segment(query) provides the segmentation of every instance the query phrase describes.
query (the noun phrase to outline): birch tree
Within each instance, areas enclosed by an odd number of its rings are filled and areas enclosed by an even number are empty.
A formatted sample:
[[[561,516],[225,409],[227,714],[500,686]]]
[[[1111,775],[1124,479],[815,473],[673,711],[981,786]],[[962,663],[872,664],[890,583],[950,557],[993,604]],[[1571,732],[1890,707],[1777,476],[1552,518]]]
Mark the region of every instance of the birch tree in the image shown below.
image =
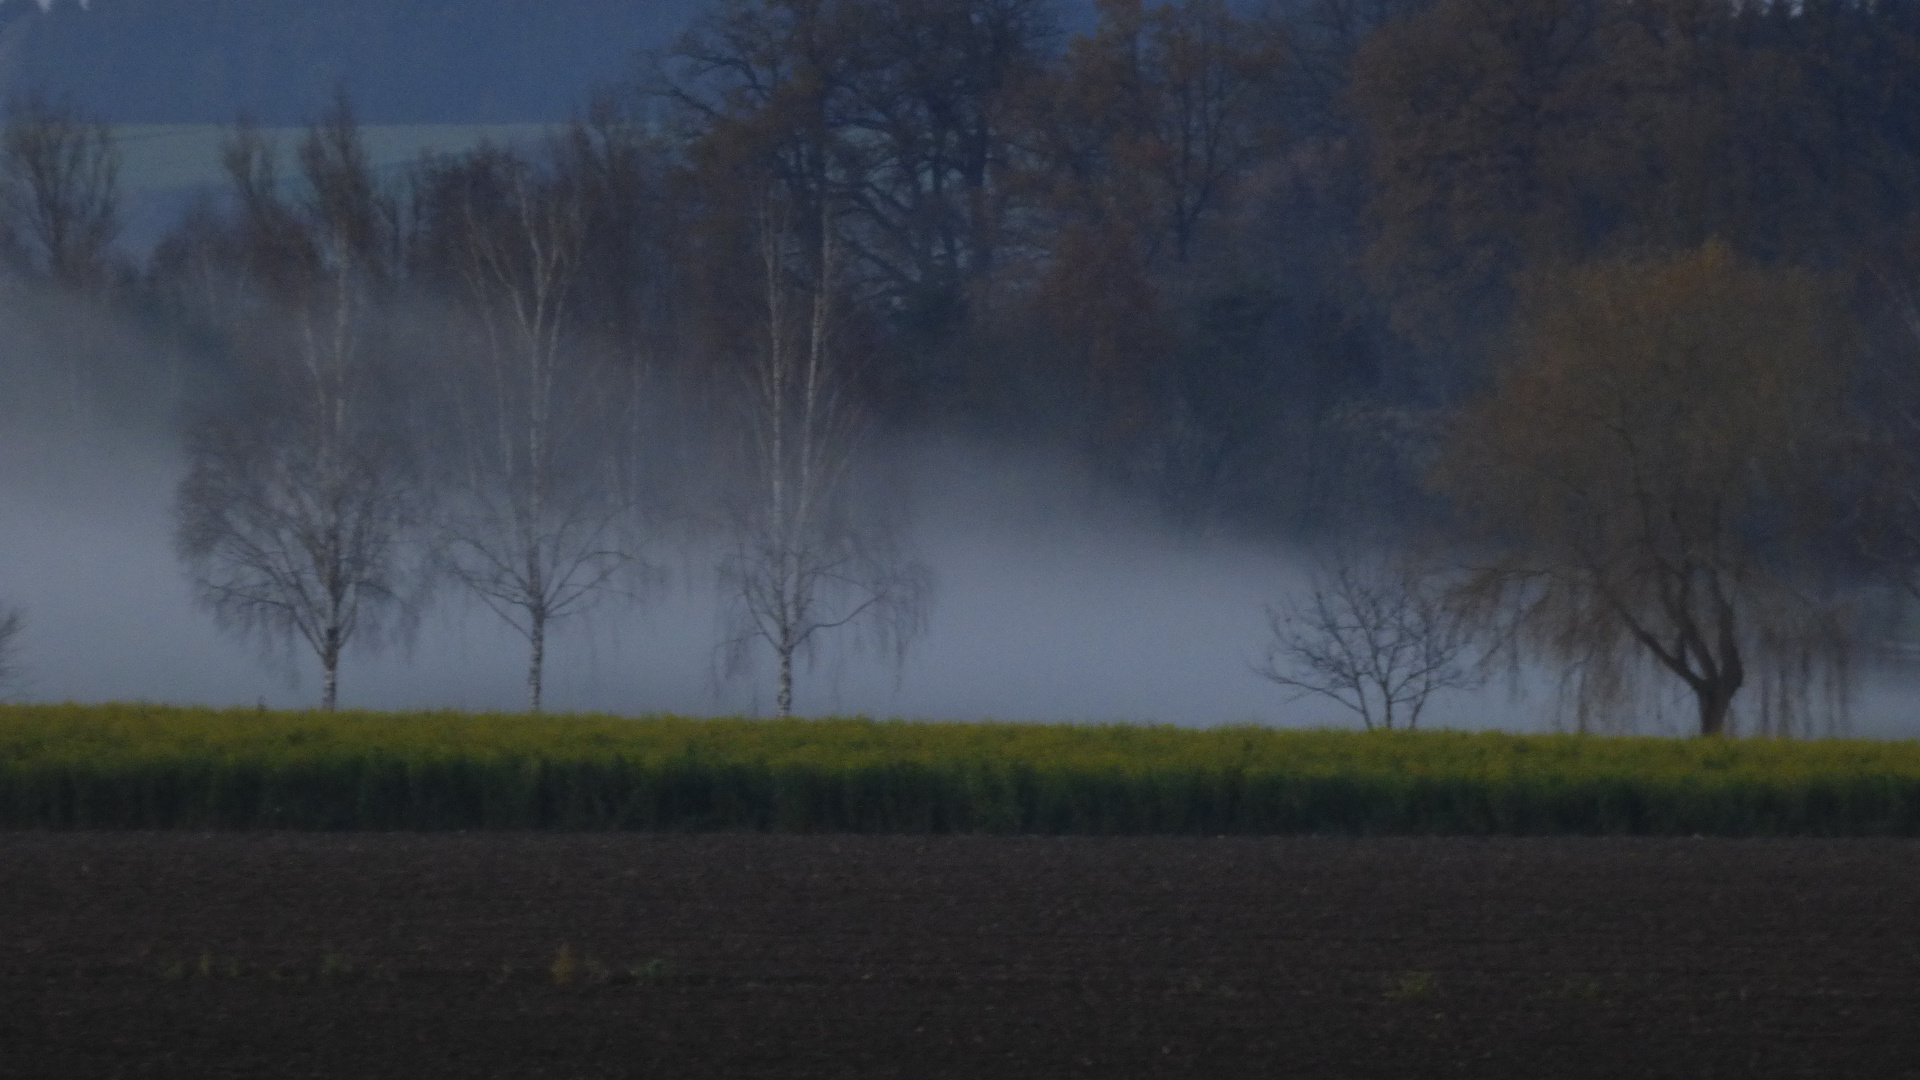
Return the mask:
[[[413,593],[407,541],[418,520],[419,493],[407,484],[405,450],[391,406],[394,386],[383,366],[377,335],[381,302],[391,266],[393,211],[376,190],[353,120],[344,105],[309,132],[299,149],[305,196],[287,200],[280,191],[272,149],[257,135],[243,131],[228,145],[226,162],[240,210],[242,266],[250,306],[230,324],[231,346],[243,383],[232,399],[195,421],[187,436],[188,473],[178,492],[176,545],[199,601],[224,625],[274,641],[300,642],[314,653],[322,672],[321,708],[336,708],[340,658],[350,644],[408,626]]]
[[[548,630],[554,621],[583,613],[612,590],[618,573],[633,561],[621,546],[618,526],[622,508],[603,447],[611,417],[600,403],[607,394],[572,338],[572,294],[586,239],[581,191],[564,177],[540,177],[530,163],[507,151],[483,150],[442,167],[432,184],[447,258],[480,336],[476,347],[463,350],[451,383],[455,422],[452,432],[455,492],[440,529],[443,555],[454,579],[528,640],[526,688],[529,710],[541,710]]]
[[[748,472],[745,497],[732,518],[732,544],[719,569],[728,602],[725,652],[730,670],[741,670],[759,645],[771,650],[777,665],[775,707],[779,717],[792,714],[795,658],[808,655],[821,635],[845,628],[866,632],[899,663],[924,626],[929,581],[926,569],[906,557],[887,524],[860,519],[849,486],[864,421],[839,333],[836,300],[839,246],[825,206],[813,227],[792,228],[789,207],[769,197],[760,203],[759,251],[764,291],[764,337],[751,362],[745,392]]]

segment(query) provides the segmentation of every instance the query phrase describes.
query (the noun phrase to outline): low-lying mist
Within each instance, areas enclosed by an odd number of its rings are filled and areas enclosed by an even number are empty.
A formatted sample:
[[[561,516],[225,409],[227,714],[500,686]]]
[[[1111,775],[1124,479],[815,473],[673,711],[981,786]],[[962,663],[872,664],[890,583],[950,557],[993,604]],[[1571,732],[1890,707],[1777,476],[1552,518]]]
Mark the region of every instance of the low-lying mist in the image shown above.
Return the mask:
[[[1248,670],[1265,630],[1263,603],[1290,582],[1289,561],[1248,546],[1179,541],[1143,525],[1064,473],[984,450],[923,448],[912,537],[936,584],[927,629],[899,668],[852,636],[825,639],[797,676],[796,711],[914,717],[1219,722],[1341,722],[1319,707],[1292,707]],[[172,500],[182,470],[178,453],[156,433],[29,434],[15,427],[4,443],[8,514],[0,530],[6,560],[0,592],[26,611],[16,696],[37,700],[146,700],[216,704],[311,705],[318,690],[313,660],[303,649],[268,651],[223,632],[194,603],[171,546]],[[614,712],[765,713],[771,709],[771,658],[730,676],[720,662],[716,551],[692,544],[655,556],[664,581],[635,600],[611,599],[554,627],[547,678],[549,708]],[[356,650],[342,664],[343,707],[515,709],[523,703],[526,643],[491,613],[444,587],[425,614],[413,644]]]
[[[1048,455],[953,438],[928,437],[888,448],[910,499],[910,546],[933,575],[927,627],[900,665],[852,635],[829,636],[797,670],[795,712],[915,718],[1355,726],[1355,716],[1323,698],[1298,699],[1252,672],[1266,645],[1266,607],[1303,588],[1321,553],[1227,537],[1198,538],[1163,525],[1151,509]],[[173,547],[174,497],[184,466],[178,435],[180,365],[133,333],[48,305],[15,307],[0,348],[5,426],[0,432],[0,597],[25,612],[8,697],[31,701],[124,701],[308,708],[318,699],[318,674],[311,652],[235,637],[195,604]],[[661,581],[635,598],[611,599],[554,626],[548,650],[547,707],[554,711],[767,715],[774,704],[771,656],[730,674],[722,663],[717,547],[692,540],[651,553]],[[435,593],[412,640],[353,649],[341,666],[341,706],[350,708],[516,710],[525,702],[526,643],[494,615],[447,585]],[[1426,727],[1544,729],[1560,714],[1548,672],[1528,671],[1434,699],[1422,721]],[[1862,680],[1849,727],[1858,735],[1911,735],[1918,680],[1907,671],[1873,670]],[[1689,719],[1678,701],[1638,725],[1649,733],[1685,733]],[[118,356],[108,380],[72,356]]]

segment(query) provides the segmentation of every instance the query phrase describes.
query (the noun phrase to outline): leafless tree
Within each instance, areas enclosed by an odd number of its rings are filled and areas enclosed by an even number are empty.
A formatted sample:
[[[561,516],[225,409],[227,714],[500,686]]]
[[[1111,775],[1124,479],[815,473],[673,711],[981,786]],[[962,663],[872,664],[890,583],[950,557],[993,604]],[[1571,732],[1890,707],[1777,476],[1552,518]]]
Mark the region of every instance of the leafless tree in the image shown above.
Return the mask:
[[[202,422],[189,437],[190,470],[178,494],[177,548],[188,566],[197,598],[221,623],[274,640],[301,640],[313,651],[322,668],[322,709],[332,710],[337,705],[338,669],[343,650],[357,638],[377,638],[388,614],[405,607],[406,565],[401,537],[414,518],[408,495],[391,483],[389,460],[381,451],[338,441],[326,418],[281,397],[263,408],[277,423]]]
[[[1476,688],[1484,679],[1468,658],[1470,639],[1448,608],[1437,578],[1405,566],[1383,565],[1364,568],[1345,562],[1329,572],[1315,572],[1305,598],[1267,609],[1271,636],[1265,660],[1255,666],[1256,673],[1303,696],[1320,696],[1334,700],[1359,715],[1366,729],[1415,728],[1430,698],[1439,691]]]
[[[437,230],[481,340],[456,363],[452,384],[455,495],[440,527],[442,551],[451,576],[529,641],[528,708],[541,709],[546,636],[553,621],[582,613],[613,590],[617,575],[634,561],[620,543],[621,502],[598,445],[610,425],[601,400],[608,396],[582,350],[571,347],[571,292],[586,240],[581,191],[564,177],[540,177],[529,162],[509,152],[484,149],[436,169],[430,199],[448,217]]]
[[[777,659],[776,713],[784,717],[792,713],[794,658],[810,651],[821,633],[853,626],[868,632],[899,661],[923,628],[930,578],[923,566],[905,557],[891,531],[882,524],[859,521],[850,499],[850,475],[863,422],[836,331],[837,244],[830,214],[823,208],[814,228],[793,229],[786,208],[770,198],[761,203],[759,242],[764,281],[765,338],[752,363],[746,391],[749,471],[748,494],[733,519],[733,543],[719,570],[729,603],[726,654],[729,671],[740,671],[758,644],[769,646]]]
[[[375,337],[391,245],[385,241],[392,215],[375,188],[353,121],[344,104],[308,134],[300,148],[306,198],[288,201],[278,189],[271,150],[257,136],[243,131],[229,146],[227,161],[241,209],[242,252],[253,308],[235,327],[233,348],[245,374],[245,392],[193,425],[187,440],[189,471],[178,492],[176,543],[199,600],[224,624],[274,640],[303,641],[323,668],[322,708],[336,707],[340,655],[353,640],[376,641],[383,630],[407,627],[411,593],[406,541],[419,516],[419,493],[406,485],[405,452],[388,405],[393,397]]]
[[[119,155],[108,126],[53,105],[37,93],[10,102],[0,137],[0,206],[5,210],[5,238],[14,256],[32,273],[70,288],[90,291],[100,286],[109,275],[111,245],[119,233],[118,198]]]

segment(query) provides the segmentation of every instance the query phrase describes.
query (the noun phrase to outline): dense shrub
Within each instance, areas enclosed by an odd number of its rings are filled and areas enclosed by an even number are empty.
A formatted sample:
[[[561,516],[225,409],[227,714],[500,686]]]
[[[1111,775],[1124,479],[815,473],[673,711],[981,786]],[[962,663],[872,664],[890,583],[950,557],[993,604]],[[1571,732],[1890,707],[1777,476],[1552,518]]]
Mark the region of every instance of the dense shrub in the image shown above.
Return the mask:
[[[841,720],[777,721],[430,713],[289,713],[129,705],[0,707],[0,826],[15,828],[436,829],[753,829],[875,832],[1513,834],[1911,835],[1920,832],[1920,741],[1689,740],[1438,732],[1407,733]]]

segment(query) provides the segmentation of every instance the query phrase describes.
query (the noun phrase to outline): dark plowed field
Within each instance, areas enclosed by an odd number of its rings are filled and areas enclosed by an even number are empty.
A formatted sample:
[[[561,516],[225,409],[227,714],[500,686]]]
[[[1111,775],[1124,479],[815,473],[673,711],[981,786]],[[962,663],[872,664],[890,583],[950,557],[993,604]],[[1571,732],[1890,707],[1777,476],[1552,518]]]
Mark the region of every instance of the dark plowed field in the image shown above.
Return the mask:
[[[0,833],[0,1076],[98,1076],[1199,1077],[1920,1077],[1920,843],[1905,841],[930,838],[763,835],[222,835]]]

